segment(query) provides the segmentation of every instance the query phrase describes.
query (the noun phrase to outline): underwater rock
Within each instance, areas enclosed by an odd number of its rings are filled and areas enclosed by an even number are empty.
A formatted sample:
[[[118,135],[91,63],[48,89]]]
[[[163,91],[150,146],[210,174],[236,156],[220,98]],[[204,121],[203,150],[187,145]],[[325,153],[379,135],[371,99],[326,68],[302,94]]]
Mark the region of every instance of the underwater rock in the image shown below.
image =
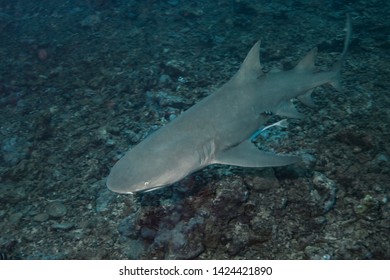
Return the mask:
[[[159,86],[164,87],[170,85],[172,82],[172,80],[170,76],[166,74],[164,74],[160,76],[158,84]]]
[[[7,260],[8,258],[7,254],[4,252],[0,251],[0,260]]]
[[[257,7],[250,2],[252,1],[245,1],[239,0],[241,1],[234,0],[236,1],[231,1],[232,9],[235,14],[237,14],[247,16],[256,16],[258,13],[255,7]]]
[[[375,145],[373,137],[367,133],[358,131],[356,127],[350,127],[346,129],[339,131],[334,137],[334,139],[338,141],[347,145],[359,147],[362,151],[366,151],[373,148]]]
[[[72,222],[68,223],[55,223],[51,225],[51,228],[57,230],[69,230],[73,228],[74,227],[74,223],[70,223]]]
[[[7,95],[1,94],[0,95],[0,107],[4,107],[8,105],[17,106],[19,106],[19,103],[23,101],[24,92],[12,92]],[[0,88],[0,93],[2,92]],[[5,91],[5,89],[2,90]]]
[[[384,174],[390,174],[390,167],[389,160],[390,162],[390,157],[388,154],[384,153],[378,153],[372,160],[368,162],[367,167],[367,172],[371,173]]]
[[[128,260],[138,260],[142,259],[142,255],[145,251],[145,246],[144,242],[139,242],[139,240],[127,239],[121,242],[121,247],[122,247],[124,251],[125,257]]]
[[[25,139],[21,137],[12,137],[4,140],[2,144],[2,158],[6,165],[9,166],[13,166],[20,162],[23,159],[27,158],[29,154],[30,147],[33,145],[30,143]]]
[[[7,203],[15,203],[23,200],[26,199],[27,195],[25,191],[22,187],[16,187],[15,185],[7,184],[0,184],[0,203],[4,204]]]
[[[250,222],[250,226],[252,230],[256,233],[256,237],[257,241],[262,242],[263,242],[272,238],[272,233],[273,227],[275,223],[274,218],[261,212],[265,212],[260,209],[259,210],[259,214],[252,218]]]
[[[360,217],[369,220],[377,220],[381,218],[382,216],[380,210],[380,202],[376,199],[370,195],[365,195],[363,199],[362,198],[358,204],[354,206],[354,212]]]
[[[216,217],[211,217],[205,221],[205,232],[204,241],[203,239],[204,245],[208,248],[214,249],[219,246],[222,233],[222,226],[218,226],[218,221]],[[217,228],[220,230],[215,230]]]
[[[320,207],[320,212],[322,209],[322,214],[326,213],[331,210],[334,206],[336,202],[337,185],[334,181],[328,178],[323,174],[319,172],[314,172],[313,181],[313,189],[310,190],[310,194],[313,202]]]
[[[225,247],[227,252],[230,256],[235,256],[247,246],[250,240],[250,229],[248,225],[239,222],[229,225],[229,226],[226,232],[225,234],[224,232],[223,239],[224,237],[226,243]]]
[[[38,141],[45,140],[52,136],[52,128],[51,123],[52,119],[52,115],[50,112],[46,112],[42,114],[41,114],[35,118],[34,123],[34,137],[35,141]]]
[[[198,216],[193,217],[187,222],[182,220],[177,223],[175,227],[171,229],[166,227],[162,224],[161,228],[158,232],[151,247],[152,250],[161,255],[160,257],[166,259],[191,259],[196,257],[202,253],[205,248],[202,242],[204,227],[204,217]]]
[[[49,215],[46,213],[42,213],[38,214],[33,217],[33,221],[40,222],[44,222],[48,220],[49,219]]]
[[[153,240],[156,236],[157,235],[157,231],[155,229],[147,227],[142,227],[140,233],[141,238],[142,238],[146,240]]]
[[[164,69],[169,76],[175,78],[175,79],[181,76],[185,76],[186,70],[184,66],[185,64],[183,61],[171,60],[164,65],[165,67]]]
[[[101,19],[98,13],[94,15],[90,15],[85,18],[81,21],[81,26],[84,27],[93,27],[101,23]]]
[[[12,255],[15,248],[18,243],[18,241],[14,239],[2,238],[0,238],[0,260],[12,259],[11,256]]]
[[[12,224],[16,224],[19,223],[19,222],[23,216],[23,213],[19,212],[15,212],[17,213],[14,213],[8,216],[10,217],[8,218],[9,220]]]
[[[212,210],[214,215],[221,218],[225,220],[229,220],[241,214],[239,211],[240,207],[248,198],[248,192],[246,187],[241,181],[236,179],[231,182],[227,182],[226,180],[219,182],[216,191],[216,196],[212,203]]]
[[[169,0],[166,2],[172,6],[177,6],[178,5],[180,1],[178,0]]]
[[[26,257],[25,259],[28,260],[64,260],[65,258],[65,254],[61,252],[60,252],[56,254],[47,254],[43,252],[37,251],[39,252],[34,252],[33,254]]]
[[[278,180],[275,176],[273,169],[269,168],[268,168],[261,171],[255,176],[247,176],[244,181],[247,186],[248,186],[250,191],[254,190],[255,191],[266,191],[270,189],[274,189],[279,188],[280,184]]]
[[[201,17],[205,14],[204,10],[201,8],[197,8],[195,9],[185,9],[180,12],[181,16],[189,20]]]
[[[1,239],[0,245],[1,243],[1,249],[7,251],[12,251],[18,243],[18,241],[16,239],[12,238],[8,239],[8,238],[5,240]]]
[[[67,211],[67,209],[65,205],[61,202],[55,201],[56,202],[51,202],[46,208],[46,210],[49,216],[53,218],[60,218],[66,215]]]
[[[310,246],[306,246],[304,250],[305,255],[311,260],[327,260],[331,259],[331,255],[327,252],[325,252],[324,248],[322,248],[314,246],[308,245]]]
[[[129,215],[129,216],[122,220],[118,226],[118,231],[120,235],[131,238],[132,239],[137,239],[139,235],[140,231],[140,226],[138,225],[139,217],[139,213],[138,211]]]
[[[108,209],[108,205],[112,202],[115,196],[116,195],[106,188],[103,188],[99,193],[99,195],[97,199],[96,200],[96,211],[99,213],[106,211]]]
[[[157,98],[161,107],[165,107],[169,106],[175,108],[181,109],[185,108],[186,104],[186,100],[180,96],[177,96],[169,95],[165,92],[161,91],[157,93]]]
[[[164,118],[167,120],[171,121],[176,118],[178,111],[188,107],[187,102],[183,97],[170,95],[166,92],[162,91],[154,92],[149,91],[146,93],[147,99],[147,104],[153,112],[157,114],[159,118]],[[138,137],[139,141],[133,143],[137,143],[142,139]],[[156,130],[158,128],[157,126],[152,130]]]

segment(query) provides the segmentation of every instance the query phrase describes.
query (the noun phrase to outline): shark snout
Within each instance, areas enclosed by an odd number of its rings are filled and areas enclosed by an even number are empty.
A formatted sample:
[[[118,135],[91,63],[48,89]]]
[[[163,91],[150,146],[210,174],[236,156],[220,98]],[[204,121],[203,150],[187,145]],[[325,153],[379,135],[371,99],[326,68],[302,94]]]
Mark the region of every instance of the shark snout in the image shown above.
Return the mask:
[[[118,193],[126,194],[153,189],[171,184],[182,177],[177,172],[177,166],[169,164],[167,161],[152,161],[141,159],[136,160],[139,157],[133,157],[133,151],[129,151],[128,154],[118,161],[111,170],[106,182],[107,187],[112,191]],[[129,160],[129,158],[133,158],[134,160]]]

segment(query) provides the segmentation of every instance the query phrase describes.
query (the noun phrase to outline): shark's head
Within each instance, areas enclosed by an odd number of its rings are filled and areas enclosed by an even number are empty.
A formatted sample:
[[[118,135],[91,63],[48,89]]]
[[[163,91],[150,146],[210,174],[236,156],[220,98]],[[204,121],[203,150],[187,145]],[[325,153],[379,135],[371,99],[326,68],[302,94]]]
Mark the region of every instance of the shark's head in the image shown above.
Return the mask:
[[[106,183],[108,188],[115,192],[124,194],[151,190],[172,184],[183,178],[194,170],[194,165],[190,157],[175,158],[175,152],[166,153],[167,149],[160,149],[161,147],[156,147],[156,149],[146,151],[137,146],[127,152],[125,156],[118,161],[111,170]]]

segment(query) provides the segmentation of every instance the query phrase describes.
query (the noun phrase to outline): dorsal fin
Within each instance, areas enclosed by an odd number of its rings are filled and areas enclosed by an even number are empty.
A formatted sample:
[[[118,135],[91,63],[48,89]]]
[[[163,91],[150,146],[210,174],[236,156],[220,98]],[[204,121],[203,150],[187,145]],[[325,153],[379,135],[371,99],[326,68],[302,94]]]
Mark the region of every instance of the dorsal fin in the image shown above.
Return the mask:
[[[294,70],[298,71],[313,72],[315,69],[315,59],[317,52],[317,47],[311,49],[305,56],[296,66],[294,69]]]
[[[243,82],[248,80],[255,79],[263,74],[259,56],[260,46],[261,41],[260,40],[256,42],[256,43],[250,50],[236,75],[236,78],[240,81],[238,82]]]

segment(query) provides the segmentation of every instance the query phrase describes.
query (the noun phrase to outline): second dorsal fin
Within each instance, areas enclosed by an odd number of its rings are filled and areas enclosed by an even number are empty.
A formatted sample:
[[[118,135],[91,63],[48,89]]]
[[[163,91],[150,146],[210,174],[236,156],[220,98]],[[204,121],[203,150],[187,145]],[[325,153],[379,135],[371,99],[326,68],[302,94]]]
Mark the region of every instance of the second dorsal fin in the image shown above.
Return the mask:
[[[305,56],[296,66],[294,69],[294,70],[299,71],[313,72],[315,69],[315,59],[317,52],[317,47],[311,49]]]

